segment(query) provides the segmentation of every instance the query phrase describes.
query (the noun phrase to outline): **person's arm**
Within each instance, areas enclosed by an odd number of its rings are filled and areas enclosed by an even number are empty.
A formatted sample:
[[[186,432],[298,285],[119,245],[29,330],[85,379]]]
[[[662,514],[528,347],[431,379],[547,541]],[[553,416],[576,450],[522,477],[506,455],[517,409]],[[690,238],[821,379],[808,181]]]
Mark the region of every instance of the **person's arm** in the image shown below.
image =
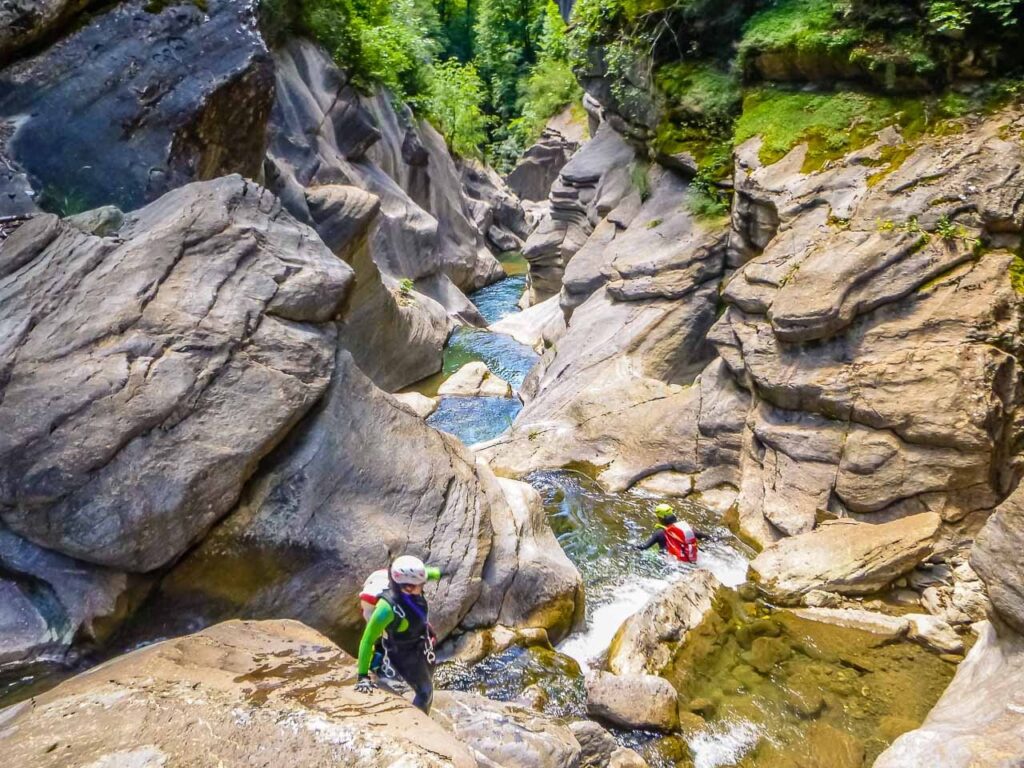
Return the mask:
[[[435,581],[440,579],[442,575],[441,571],[439,568],[432,566],[426,566],[426,572],[428,581]]]
[[[649,539],[643,543],[635,546],[635,549],[640,550],[645,550],[655,545],[663,546],[665,534],[663,529],[659,529],[653,533]]]
[[[377,603],[373,612],[364,630],[359,647],[357,673],[360,678],[367,676],[373,656],[375,645],[394,618],[394,612],[387,600],[381,599]]]

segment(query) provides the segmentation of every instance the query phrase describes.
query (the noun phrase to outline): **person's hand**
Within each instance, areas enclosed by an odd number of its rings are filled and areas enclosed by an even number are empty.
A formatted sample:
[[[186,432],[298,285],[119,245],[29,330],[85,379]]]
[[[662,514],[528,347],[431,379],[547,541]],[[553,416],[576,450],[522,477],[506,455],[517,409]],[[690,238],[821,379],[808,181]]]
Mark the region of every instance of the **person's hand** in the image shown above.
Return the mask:
[[[374,690],[375,684],[368,675],[361,675],[354,689],[360,693],[369,694]]]

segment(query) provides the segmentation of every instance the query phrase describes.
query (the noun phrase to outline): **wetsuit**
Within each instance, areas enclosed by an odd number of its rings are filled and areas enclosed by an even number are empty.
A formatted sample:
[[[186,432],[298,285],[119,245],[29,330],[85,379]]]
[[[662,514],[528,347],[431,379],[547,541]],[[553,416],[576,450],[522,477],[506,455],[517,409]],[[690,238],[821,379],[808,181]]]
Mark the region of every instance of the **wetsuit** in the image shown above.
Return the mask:
[[[661,527],[657,530],[644,542],[635,546],[636,550],[645,550],[657,544],[661,551],[665,551],[667,546],[665,529],[669,526],[679,521],[675,515],[669,515],[661,519]],[[698,541],[702,541],[706,539],[706,535],[691,526],[694,535]]]
[[[422,595],[412,595],[402,592],[398,585],[392,583],[389,589],[382,593],[364,631],[360,644],[357,670],[360,677],[368,674],[373,657],[375,644],[383,635],[383,643],[390,664],[402,679],[413,688],[414,694],[413,704],[429,714],[433,692],[433,667],[425,654],[431,647],[432,630],[428,621],[428,606]],[[440,570],[427,566],[427,578],[434,580],[440,578]]]

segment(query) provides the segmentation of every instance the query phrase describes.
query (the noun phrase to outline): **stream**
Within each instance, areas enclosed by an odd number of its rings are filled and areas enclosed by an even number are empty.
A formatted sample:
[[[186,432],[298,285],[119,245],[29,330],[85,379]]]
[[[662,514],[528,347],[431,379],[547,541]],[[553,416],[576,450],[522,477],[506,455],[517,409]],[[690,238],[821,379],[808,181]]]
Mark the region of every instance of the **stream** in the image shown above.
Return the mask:
[[[746,579],[747,563],[756,554],[730,532],[718,514],[694,502],[676,500],[676,514],[709,536],[701,546],[699,564],[729,588],[728,597],[688,639],[667,676],[690,706],[679,736],[611,729],[621,744],[637,749],[653,768],[866,768],[894,738],[919,724],[953,676],[955,665],[913,643],[885,641],[870,633],[809,621],[757,601]],[[586,623],[554,649],[513,647],[488,657],[467,671],[441,676],[445,687],[472,690],[502,701],[525,700],[550,715],[573,718],[586,717],[585,671],[599,667],[618,627],[651,598],[698,567],[632,548],[651,533],[655,505],[665,500],[642,490],[610,495],[583,472],[559,470],[534,472],[523,479],[540,492],[554,534],[583,577],[586,596]],[[479,359],[518,390],[538,355],[509,337],[482,329],[463,328],[454,332],[445,351],[443,371],[413,388],[433,397],[443,380],[467,362]],[[518,398],[443,397],[428,423],[471,444],[494,438],[509,428],[522,406]],[[525,263],[514,257],[504,262],[509,277],[469,296],[490,324],[516,311],[525,283]]]

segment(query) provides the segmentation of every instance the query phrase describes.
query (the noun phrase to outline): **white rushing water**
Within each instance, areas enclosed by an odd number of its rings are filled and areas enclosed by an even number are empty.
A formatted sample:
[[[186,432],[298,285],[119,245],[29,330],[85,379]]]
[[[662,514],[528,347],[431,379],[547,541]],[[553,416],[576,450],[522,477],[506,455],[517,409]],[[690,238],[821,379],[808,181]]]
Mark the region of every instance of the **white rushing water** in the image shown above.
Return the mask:
[[[721,723],[711,726],[688,741],[693,756],[695,768],[718,768],[735,764],[752,748],[756,745],[760,737],[760,732],[756,726],[746,721]]]
[[[588,590],[588,600],[593,600],[595,606],[584,629],[572,635],[559,645],[558,650],[574,658],[585,671],[590,668],[591,662],[608,648],[616,632],[625,620],[640,609],[652,598],[675,582],[686,579],[696,566],[676,562],[663,555],[657,555],[665,560],[665,576],[661,578],[632,575],[619,582],[600,585]],[[745,582],[748,560],[743,553],[721,542],[712,542],[701,550],[696,567],[712,572],[725,586],[734,587]]]

